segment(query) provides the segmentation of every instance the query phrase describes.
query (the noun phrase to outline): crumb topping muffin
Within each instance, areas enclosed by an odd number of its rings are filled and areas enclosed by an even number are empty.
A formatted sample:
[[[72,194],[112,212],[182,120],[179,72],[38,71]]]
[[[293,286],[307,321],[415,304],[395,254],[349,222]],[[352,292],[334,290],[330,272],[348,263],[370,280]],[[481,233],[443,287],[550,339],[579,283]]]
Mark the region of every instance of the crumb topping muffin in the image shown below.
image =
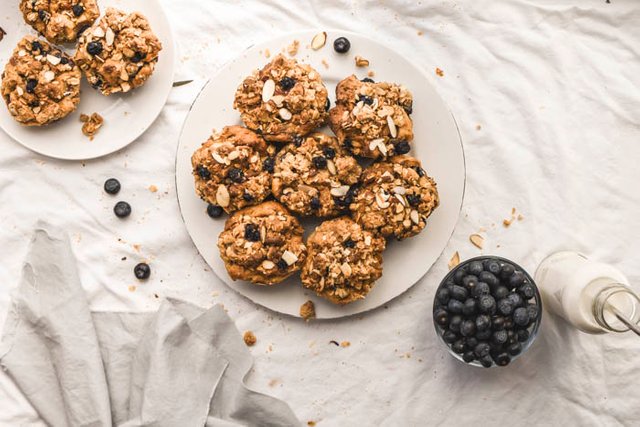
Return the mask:
[[[362,171],[356,160],[338,143],[337,139],[321,133],[314,133],[307,137],[298,146],[294,143],[287,145],[277,154],[275,164],[275,171],[273,175],[272,192],[276,198],[294,213],[305,216],[313,215],[319,217],[334,216],[347,209],[351,201],[347,196],[351,193],[351,186],[357,183]]]
[[[91,85],[105,95],[121,92],[127,92],[144,84],[153,73],[158,59],[159,53],[162,49],[162,44],[153,32],[146,18],[138,12],[128,14],[113,8],[108,8],[105,15],[90,28],[83,33],[79,39],[79,45],[75,55],[75,59]]]
[[[57,44],[75,42],[81,33],[93,24],[100,14],[99,8],[96,0],[21,0],[20,9],[26,22],[50,42]]]
[[[323,222],[307,239],[308,256],[302,268],[301,279],[303,286],[316,292],[318,296],[323,297],[336,304],[347,304],[365,298],[373,286],[374,282],[382,276],[382,254],[386,244],[385,240],[380,236],[364,229],[358,224],[348,217],[343,217]]]
[[[328,93],[318,72],[308,65],[299,63],[294,59],[288,59],[282,55],[278,55],[268,64],[245,79],[238,88],[235,95],[234,108],[240,112],[244,124],[249,128],[261,134],[268,142],[292,142],[297,137],[303,137],[325,123],[329,106]]]
[[[200,198],[213,205],[219,206],[229,213],[245,207],[261,203],[270,193],[273,168],[273,159],[274,147],[268,145],[261,136],[241,126],[231,126],[223,128],[221,132],[213,134],[192,156],[193,175],[195,179],[196,192]]]
[[[329,124],[341,143],[351,150],[356,155],[371,158],[384,158],[407,153],[411,150],[410,143],[413,139],[413,131],[412,122],[409,115],[412,111],[412,94],[403,86],[386,82],[375,83],[370,80],[360,81],[353,75],[339,82],[336,89],[336,106],[329,112]]]
[[[225,223],[225,227],[218,239],[218,247],[228,273],[233,280],[243,280],[262,285],[272,285],[282,281],[301,268],[307,253],[306,247],[303,241],[303,229],[296,218],[290,214],[282,205],[276,202],[266,202],[256,206],[249,207],[234,213]]]
[[[424,229],[427,219],[440,203],[435,181],[427,175],[422,168],[419,160],[408,156],[397,156],[386,161],[375,163],[366,169],[362,175],[361,186],[350,207],[354,220],[368,230],[375,231],[385,236],[394,236],[398,239],[402,239],[416,235]]]
[[[18,44],[5,67],[2,77],[1,92],[10,113],[18,123],[29,126],[43,126],[64,118],[77,108],[79,100],[81,72],[74,62],[65,54],[45,41],[32,36],[26,36]]]

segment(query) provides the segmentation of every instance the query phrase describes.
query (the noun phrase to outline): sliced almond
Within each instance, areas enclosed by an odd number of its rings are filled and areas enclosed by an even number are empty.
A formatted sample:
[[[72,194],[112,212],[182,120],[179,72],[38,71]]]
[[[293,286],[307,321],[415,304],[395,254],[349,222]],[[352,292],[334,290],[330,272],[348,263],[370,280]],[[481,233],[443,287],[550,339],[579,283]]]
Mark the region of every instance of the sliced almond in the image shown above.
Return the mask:
[[[57,65],[61,62],[61,58],[58,57],[50,54],[49,53],[46,57],[48,62],[55,66],[56,65]]]
[[[410,221],[412,220],[406,219],[402,223],[404,227],[407,228],[411,227],[412,222]]]
[[[270,79],[264,83],[262,91],[262,99],[265,103],[269,101],[273,96],[275,92],[275,84],[274,80]]]
[[[19,97],[20,97],[24,94],[24,90],[19,86],[17,86],[16,89],[16,91]]]
[[[294,264],[298,259],[298,258],[294,253],[287,250],[285,250],[282,256],[282,259],[290,266]]]
[[[315,194],[317,191],[315,188],[304,184],[300,184],[299,186],[298,184],[298,190],[299,190],[311,195],[311,194]]]
[[[231,161],[236,159],[240,156],[240,152],[236,150],[234,150],[228,154],[227,159]]]
[[[260,238],[262,243],[264,243],[266,239],[266,228],[263,224],[260,229]]]
[[[352,270],[351,266],[347,263],[346,262],[340,265],[340,269],[344,275],[348,277],[352,274]]]
[[[398,203],[399,204],[395,204],[395,211],[396,213],[400,213],[404,211],[404,206],[402,204]]]
[[[54,80],[55,78],[55,73],[52,71],[46,71],[45,73],[44,71],[43,77],[45,81],[46,82],[50,82]]]
[[[228,190],[225,185],[220,185],[217,190],[216,195],[216,200],[219,206],[224,207],[222,208],[229,206],[230,200],[230,196]]]
[[[313,37],[313,38],[311,42],[311,46],[313,50],[318,50],[320,49],[326,44],[327,34],[326,32],[322,32],[317,34]]]
[[[331,159],[327,159],[327,168],[332,175],[336,175],[337,174],[337,170],[335,165],[333,161]]]
[[[389,207],[390,205],[390,203],[383,198],[380,193],[377,193],[375,197],[376,202],[379,208],[381,209],[385,209]]]
[[[275,103],[277,105],[275,106],[281,107],[283,104],[285,97],[281,95],[276,95],[271,97],[271,101]]]
[[[399,194],[395,193],[397,194],[393,194],[403,207],[406,206],[406,202],[403,196]]]
[[[290,120],[292,117],[292,113],[288,110],[286,108],[283,108],[279,109],[279,114],[282,119],[286,121]]]
[[[378,145],[378,149],[383,156],[386,156],[387,154],[387,149],[385,144],[383,143],[385,142],[380,142]]]
[[[253,245],[253,242],[248,241],[246,242],[245,242],[243,246],[245,250],[246,249],[250,249]]]
[[[20,51],[19,49],[18,56],[20,57],[24,57],[26,55],[26,51],[22,49]]]
[[[330,191],[331,195],[337,197],[344,197],[348,192],[351,186],[345,185],[339,187],[333,188]]]
[[[395,186],[392,191],[396,194],[401,195],[402,195],[406,194],[406,190],[404,187],[400,186]]]
[[[484,239],[481,235],[477,234],[471,234],[469,238],[472,244],[478,248],[481,249],[483,248]]]
[[[365,234],[364,241],[365,245],[368,246],[371,244],[371,236],[367,234],[366,236]]]
[[[100,38],[105,37],[105,34],[104,30],[100,27],[96,27],[93,31],[92,33],[94,37]]]
[[[410,215],[411,221],[415,223],[415,224],[419,224],[420,222],[420,217],[417,211],[416,210],[412,210],[410,213]]]
[[[113,45],[115,38],[115,34],[111,28],[109,27],[106,32],[105,37],[105,41],[107,45],[108,46],[109,46]]]
[[[448,266],[449,270],[450,270],[457,266],[460,262],[460,257],[458,252],[456,251],[451,258],[448,264]]]
[[[225,158],[224,158],[216,151],[212,151],[212,155],[213,159],[217,162],[221,164],[229,164],[229,160]]]
[[[266,260],[264,260],[261,265],[266,270],[270,270],[274,268],[275,266],[275,265],[272,261]]]
[[[397,136],[397,129],[394,121],[391,115],[388,115],[387,118],[387,122],[391,137],[394,138],[398,137]]]

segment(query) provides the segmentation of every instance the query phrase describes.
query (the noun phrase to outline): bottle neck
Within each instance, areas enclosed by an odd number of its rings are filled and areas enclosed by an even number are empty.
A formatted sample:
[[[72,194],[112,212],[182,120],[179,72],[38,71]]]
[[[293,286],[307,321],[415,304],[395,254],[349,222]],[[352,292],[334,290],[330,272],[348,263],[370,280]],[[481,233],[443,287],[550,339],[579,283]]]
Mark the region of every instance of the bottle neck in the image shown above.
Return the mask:
[[[623,316],[634,324],[640,323],[640,296],[628,286],[620,283],[613,283],[606,286],[598,293],[593,301],[592,309],[595,320],[601,327],[610,332],[626,332],[630,329],[621,321],[619,316]]]

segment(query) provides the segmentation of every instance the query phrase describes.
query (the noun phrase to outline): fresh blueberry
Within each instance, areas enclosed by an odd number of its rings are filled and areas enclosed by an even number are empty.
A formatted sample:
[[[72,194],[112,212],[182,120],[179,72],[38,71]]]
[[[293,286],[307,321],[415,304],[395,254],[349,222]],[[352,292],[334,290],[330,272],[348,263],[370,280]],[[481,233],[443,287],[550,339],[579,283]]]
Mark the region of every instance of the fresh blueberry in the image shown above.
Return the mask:
[[[458,338],[456,333],[450,330],[448,330],[444,332],[442,336],[443,339],[446,343],[451,344],[457,340]]]
[[[449,317],[447,311],[443,309],[437,309],[434,313],[434,318],[436,323],[441,326],[444,327],[449,323]]]
[[[520,343],[519,342],[515,342],[507,347],[507,351],[511,356],[515,356],[521,353],[522,349],[522,347]]]
[[[137,279],[141,280],[145,280],[149,278],[151,273],[151,270],[148,264],[144,263],[138,263],[134,268],[134,274]]]
[[[488,368],[490,368],[493,364],[493,360],[490,355],[487,355],[479,359],[479,361],[483,367]]]
[[[109,194],[113,195],[117,194],[120,190],[121,189],[121,185],[119,181],[114,178],[110,178],[105,181],[104,186],[104,191]]]
[[[492,341],[497,344],[503,344],[507,342],[508,336],[507,331],[505,330],[497,330],[499,331],[494,331],[492,335]]]
[[[325,157],[321,156],[315,156],[317,157],[313,157],[312,161],[314,165],[317,169],[323,169],[327,167],[327,160]]]
[[[263,162],[263,170],[269,173],[273,173],[274,171],[275,161],[273,157],[267,157]]]
[[[452,288],[450,293],[451,297],[459,301],[464,302],[468,297],[468,292],[464,287],[456,285],[455,284]]]
[[[346,248],[353,248],[357,245],[356,244],[351,238],[347,238],[343,243],[343,246]]]
[[[509,285],[513,288],[519,288],[522,284],[523,286],[525,278],[522,272],[517,271],[509,277]]]
[[[477,330],[480,331],[488,330],[491,326],[492,322],[490,317],[486,315],[480,315],[475,318],[476,326]]]
[[[410,115],[414,112],[413,111],[412,105],[406,105],[403,107],[405,111],[408,115]]]
[[[346,150],[351,151],[353,148],[353,144],[351,139],[347,138],[343,140],[343,145]]]
[[[361,102],[362,102],[367,105],[371,105],[373,104],[373,100],[371,97],[364,95],[359,95],[358,101]]]
[[[492,319],[492,329],[495,331],[499,330],[503,330],[505,327],[505,318],[500,316],[494,316]]]
[[[453,276],[453,279],[455,283],[459,285],[463,285],[463,279],[466,275],[466,271],[464,269],[460,268],[461,269],[456,270]]]
[[[474,350],[474,354],[479,358],[489,355],[490,351],[490,347],[488,343],[484,342],[480,342],[475,346]]]
[[[529,313],[527,309],[523,307],[521,307],[516,309],[513,313],[513,322],[517,325],[521,326],[525,326],[528,325],[529,321]]]
[[[505,263],[501,267],[500,277],[504,279],[508,279],[515,271],[515,269],[513,265]]]
[[[516,331],[517,339],[520,342],[524,342],[528,341],[530,336],[528,330],[524,329],[519,329]]]
[[[409,153],[411,149],[411,147],[408,141],[404,140],[400,140],[394,144],[394,150],[397,155],[401,155]]]
[[[507,287],[503,286],[499,286],[494,290],[493,294],[496,299],[502,299],[506,297],[509,293],[509,291]]]
[[[485,329],[487,330],[479,331],[477,332],[475,337],[476,339],[484,341],[490,339],[492,333],[491,329]]]
[[[293,140],[294,145],[298,147],[303,143],[304,139],[304,138],[298,135],[294,136],[292,140]]]
[[[498,261],[493,260],[489,262],[488,261],[486,270],[491,273],[495,275],[499,274],[501,270],[501,267]]]
[[[450,318],[449,325],[449,329],[455,332],[459,332],[463,320],[462,316],[458,315],[455,315]]]
[[[77,17],[81,16],[83,14],[84,10],[84,9],[81,5],[77,4],[75,5],[73,5],[72,8],[73,14]]]
[[[437,301],[444,305],[447,304],[450,298],[450,294],[448,289],[446,287],[442,287],[437,291],[436,296]]]
[[[510,300],[515,309],[524,305],[524,301],[521,296],[517,293],[513,292],[511,292],[506,298]]]
[[[487,271],[482,271],[478,276],[479,280],[488,284],[492,289],[500,284],[499,279],[493,274]]]
[[[462,284],[467,287],[469,287],[470,283],[472,283],[472,282],[477,284],[478,280],[477,276],[471,275],[466,275],[462,280]]]
[[[469,298],[464,303],[463,310],[463,314],[466,316],[471,316],[477,313],[477,303],[475,299]]]
[[[348,52],[351,46],[350,42],[347,38],[343,37],[338,37],[340,38],[335,39],[333,46],[334,46],[334,50],[338,53],[339,53],[343,54]]]
[[[204,180],[208,180],[211,178],[211,174],[209,170],[204,166],[202,165],[198,165],[196,169],[197,173],[200,178]]]
[[[458,354],[461,354],[465,352],[466,348],[465,342],[461,340],[456,340],[451,346],[452,351]]]
[[[535,289],[532,284],[528,283],[525,283],[518,289],[519,293],[523,296],[525,300],[529,300],[535,296]]]
[[[101,42],[99,41],[91,41],[93,42],[89,42],[86,49],[88,53],[94,56],[98,55],[103,52],[103,47]]]
[[[320,209],[321,208],[321,204],[320,199],[316,196],[314,196],[310,201],[310,205],[311,209],[316,210]]]
[[[90,82],[92,87],[95,89],[99,89],[102,87],[103,83],[102,79],[98,78],[97,78],[92,82]]]
[[[132,57],[131,60],[133,63],[137,63],[142,61],[146,56],[146,54],[139,51],[136,51]]]
[[[232,182],[236,183],[240,183],[244,181],[244,174],[242,170],[237,168],[232,168],[227,171],[227,176]]]
[[[511,330],[507,330],[508,339],[507,342],[508,344],[512,344],[517,342],[517,336],[513,329],[509,329]]]
[[[334,149],[331,147],[326,146],[322,148],[322,149],[324,156],[328,159],[334,159],[336,154]]]
[[[529,320],[530,322],[534,322],[537,318],[539,314],[539,307],[536,305],[528,305],[526,308],[528,312],[529,316]]]
[[[253,224],[247,224],[246,223],[245,228],[244,238],[248,241],[256,242],[260,240],[260,232],[257,226]]]
[[[466,343],[468,348],[475,348],[479,341],[476,337],[466,337]]]
[[[255,198],[252,194],[245,190],[242,196],[245,201],[249,203],[253,202],[255,199]]]
[[[460,333],[465,337],[470,337],[476,334],[476,325],[474,321],[472,320],[464,320],[461,325],[460,328]]]
[[[407,194],[405,197],[410,206],[415,207],[420,203],[421,199],[421,198],[420,194]]]
[[[494,298],[490,295],[482,295],[478,298],[479,312],[487,314],[494,314],[496,310],[496,302]]]
[[[37,100],[33,100],[29,102],[29,106],[32,108],[38,107],[40,104],[41,103]]]
[[[37,13],[38,13],[38,17],[41,21],[45,21],[47,18],[47,14],[44,10],[40,9]]]
[[[471,274],[479,277],[482,272],[483,272],[483,265],[481,261],[473,261],[468,265],[469,273]]]
[[[514,307],[512,303],[509,299],[505,298],[499,300],[497,304],[498,310],[501,314],[507,316],[511,314],[514,310]]]
[[[420,167],[417,166],[413,169],[415,169],[419,177],[425,176],[426,174],[426,172]]]
[[[222,215],[223,211],[223,209],[219,206],[211,204],[210,203],[207,207],[207,214],[212,218],[218,218]]]
[[[484,282],[478,282],[472,291],[472,295],[476,298],[478,298],[483,295],[489,295],[490,293],[490,288],[488,284]]]
[[[280,86],[283,90],[288,92],[290,90],[295,86],[296,82],[293,78],[288,77],[284,77],[279,83]]]
[[[77,34],[76,32],[77,37],[80,37],[81,34],[89,28],[91,27],[91,24],[87,23],[84,23],[78,27]]]
[[[503,352],[498,354],[494,358],[496,365],[501,366],[507,366],[510,362],[511,361],[510,357],[507,353]]]
[[[32,52],[41,51],[43,50],[43,46],[42,45],[39,41],[35,40],[37,41],[33,41],[31,46]]]
[[[474,361],[475,359],[475,355],[473,351],[466,351],[462,356],[463,360],[467,363],[470,363]]]
[[[29,93],[34,93],[35,91],[35,89],[38,83],[38,80],[34,79],[27,79],[26,84],[26,92]]]
[[[362,79],[361,78],[361,82],[366,83],[375,83],[375,81],[373,79],[366,77]]]
[[[70,60],[67,57],[63,56],[60,59],[60,63],[64,65],[68,64],[69,62],[70,64]]]
[[[454,314],[458,314],[462,312],[463,304],[460,300],[452,299],[448,301],[447,307],[449,312]]]
[[[114,212],[117,217],[122,218],[128,217],[131,214],[132,210],[130,204],[124,201],[119,201],[114,207]]]
[[[288,266],[287,262],[283,259],[281,259],[283,258],[279,259],[277,263],[276,262],[277,267],[281,270],[285,270],[289,267]]]

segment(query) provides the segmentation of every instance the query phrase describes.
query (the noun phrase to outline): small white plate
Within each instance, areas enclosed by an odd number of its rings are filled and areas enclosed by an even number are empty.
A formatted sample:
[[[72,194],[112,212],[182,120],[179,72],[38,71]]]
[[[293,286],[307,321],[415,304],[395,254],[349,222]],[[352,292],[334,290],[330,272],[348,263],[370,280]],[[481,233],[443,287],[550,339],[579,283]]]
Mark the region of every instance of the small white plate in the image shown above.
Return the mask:
[[[99,4],[102,16],[108,7],[115,7],[126,12],[139,12],[146,16],[154,32],[163,44],[154,73],[144,86],[126,94],[104,96],[92,88],[83,76],[79,106],[76,111],[60,121],[50,125],[38,128],[22,126],[11,117],[3,100],[0,101],[0,127],[15,140],[24,146],[38,153],[54,158],[72,160],[92,159],[110,154],[123,148],[135,140],[150,127],[161,111],[167,99],[173,83],[175,60],[175,47],[169,23],[158,0],[101,0]],[[3,69],[19,40],[27,34],[37,34],[34,30],[24,22],[17,0],[3,7],[3,15],[0,19],[0,25],[8,33],[0,43],[0,65]],[[98,112],[106,121],[92,142],[81,131],[82,124],[79,119],[81,113],[89,114]],[[74,45],[67,45],[65,50],[72,54],[75,49]]]
[[[185,224],[198,250],[220,279],[233,289],[256,303],[278,312],[298,317],[301,304],[310,299],[314,301],[318,318],[337,318],[363,312],[380,306],[407,290],[427,272],[443,251],[453,231],[461,209],[465,183],[465,165],[461,140],[453,117],[422,71],[405,58],[377,42],[357,34],[340,31],[329,31],[326,46],[316,52],[307,47],[316,32],[309,31],[286,35],[250,48],[239,57],[225,66],[204,88],[194,103],[185,121],[177,150],[176,179],[178,199]],[[369,59],[377,81],[390,81],[405,84],[414,96],[413,118],[415,138],[412,154],[420,159],[428,174],[436,180],[442,204],[429,219],[426,229],[418,236],[399,242],[391,240],[384,254],[383,275],[366,299],[344,306],[336,306],[303,288],[297,274],[280,284],[268,287],[232,280],[227,273],[216,246],[217,238],[224,227],[226,216],[214,221],[206,215],[206,204],[195,195],[190,156],[209,136],[213,128],[220,129],[227,125],[241,124],[239,114],[232,108],[235,90],[245,76],[268,62],[263,53],[268,49],[274,56],[295,39],[300,40],[301,47],[296,59],[310,64],[321,73],[328,88],[333,106],[335,99],[335,87],[340,80],[354,73],[361,78],[365,77],[366,69],[354,67],[354,58],[356,54]],[[340,36],[347,36],[351,43],[351,51],[345,55],[336,54],[332,46],[333,40]],[[304,220],[303,223],[307,236],[318,222]],[[328,63],[329,69],[321,63],[324,59]]]

